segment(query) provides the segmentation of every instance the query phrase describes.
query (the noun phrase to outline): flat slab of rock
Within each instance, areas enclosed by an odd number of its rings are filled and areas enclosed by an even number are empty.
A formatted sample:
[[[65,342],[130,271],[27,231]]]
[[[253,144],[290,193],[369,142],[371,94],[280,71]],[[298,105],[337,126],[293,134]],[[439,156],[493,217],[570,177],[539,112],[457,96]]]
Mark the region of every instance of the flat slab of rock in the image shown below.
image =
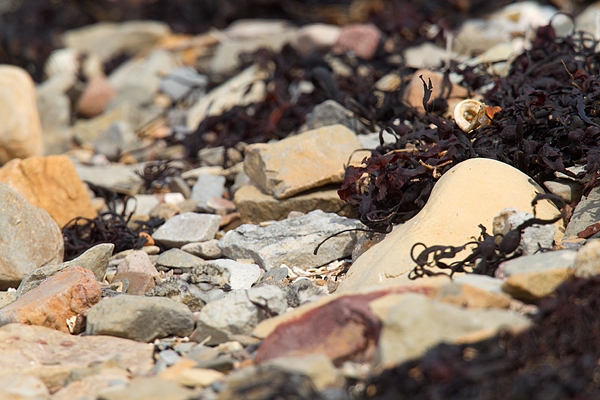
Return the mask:
[[[46,211],[32,205],[17,192],[5,184],[0,183],[0,242],[0,290],[4,290],[10,287],[17,287],[21,281],[27,274],[40,267],[51,264],[57,264],[63,262],[64,241],[59,227]]]
[[[600,188],[593,188],[587,197],[583,197],[576,207],[565,232],[565,237],[568,238],[577,237],[578,233],[584,231],[589,226],[600,221]]]
[[[147,373],[154,365],[152,357],[154,346],[147,344],[119,338],[104,336],[91,337],[73,336],[46,327],[17,324],[10,324],[0,328],[0,375],[11,373],[28,374],[40,378],[52,392],[62,387],[70,373],[76,369],[84,369],[94,363],[99,363],[118,358],[121,367],[130,371],[135,375]]]
[[[132,165],[113,164],[105,166],[92,166],[77,164],[75,166],[77,173],[82,180],[121,193],[135,195],[142,184],[142,180],[134,171],[143,171],[143,165]]]
[[[359,221],[324,212],[318,209],[302,216],[273,223],[265,227],[254,225],[243,225],[232,231],[227,232],[220,240],[219,244],[225,256],[232,259],[252,259],[265,270],[280,267],[282,263],[290,267],[308,268],[320,266],[335,260],[350,256],[357,239],[356,232],[349,232],[333,237],[323,244],[315,256],[312,251],[322,240],[335,233],[347,229],[364,227]]]
[[[295,135],[274,143],[256,144],[247,147],[244,162],[244,168],[249,177],[266,193],[272,194],[279,199],[287,198],[304,191],[329,184],[342,182],[344,174],[344,167],[353,151],[359,149],[361,145],[353,131],[342,125],[333,125]]]
[[[66,320],[84,313],[100,300],[101,292],[100,286],[91,271],[78,266],[73,266],[57,273],[43,282],[37,287],[22,295],[14,302],[0,310],[0,325],[4,325],[17,322],[43,326],[69,333],[69,329]]]
[[[126,295],[121,295],[111,298],[105,298],[89,310],[87,316],[86,335],[105,335],[121,337],[139,341],[150,342],[157,338],[161,338],[172,335],[187,336],[193,331],[194,325],[193,314],[186,305],[167,298]]]
[[[154,240],[169,248],[175,247],[179,248],[184,245],[193,242],[198,242],[207,241],[213,239],[218,230],[222,217],[218,215],[206,214],[202,214],[191,212],[187,212],[171,218],[164,224],[160,228],[156,230],[152,236]]]
[[[359,257],[351,267],[346,278],[336,290],[343,292],[353,291],[371,285],[385,283],[404,282],[408,280],[407,275],[416,265],[410,257],[411,248],[416,243],[421,242],[428,246],[437,245],[462,245],[480,235],[479,223],[491,229],[494,216],[504,208],[511,207],[524,211],[531,211],[531,202],[537,192],[544,192],[531,183],[531,179],[521,172],[506,164],[489,159],[477,158],[462,162],[443,175],[435,186],[426,205],[414,218],[399,226],[380,243],[372,247]],[[536,206],[538,217],[549,219],[560,213],[550,202],[543,201]],[[462,252],[457,255],[464,258],[468,253]],[[562,228],[559,221],[556,226],[558,231]]]
[[[0,181],[5,183],[14,189],[32,204],[47,211],[57,223],[61,227],[74,218],[79,217],[94,218],[96,214],[84,184],[78,176],[72,161],[66,156],[62,155],[42,157],[33,157],[23,160],[17,159],[13,160],[0,169]]]

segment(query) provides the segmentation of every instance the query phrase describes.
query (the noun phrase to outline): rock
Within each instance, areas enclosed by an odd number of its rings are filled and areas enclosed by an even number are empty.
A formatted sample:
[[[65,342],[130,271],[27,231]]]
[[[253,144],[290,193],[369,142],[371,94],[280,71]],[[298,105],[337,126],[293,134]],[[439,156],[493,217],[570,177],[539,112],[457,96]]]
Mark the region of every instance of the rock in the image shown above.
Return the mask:
[[[209,282],[219,286],[229,285],[232,290],[249,289],[261,278],[261,270],[259,266],[255,264],[248,264],[225,259],[209,261],[204,265],[195,268],[192,272],[192,282],[196,283],[201,282]],[[220,279],[212,278],[216,274]],[[225,270],[229,273],[224,274]],[[208,276],[200,278],[206,275]]]
[[[38,378],[32,375],[25,375],[17,373],[10,373],[8,374],[0,375],[0,397],[7,400],[50,400],[50,394],[44,382]]]
[[[61,389],[52,395],[52,400],[87,400],[90,398],[96,399],[99,394],[106,390],[114,390],[120,387],[126,387],[130,380],[127,371],[114,367],[107,367],[94,371],[92,366],[91,375],[82,376],[80,380],[72,381],[66,386]]]
[[[123,291],[130,295],[143,295],[152,289],[156,286],[155,279],[151,276],[144,273],[139,272],[127,271],[127,272],[116,273],[112,281],[113,284],[120,282],[123,283]]]
[[[521,251],[523,255],[532,255],[541,249],[550,249],[553,243],[555,235],[555,225],[534,225],[525,229],[522,233],[520,243],[516,251]],[[533,214],[512,208],[506,208],[493,218],[493,235],[505,235],[511,230],[515,229],[520,225],[527,220],[534,218]]]
[[[489,276],[482,275],[476,274],[463,274],[465,275],[460,275],[453,278],[453,282],[460,284],[465,284],[492,293],[503,294],[502,288],[503,280]]]
[[[134,172],[143,170],[143,166],[137,165],[132,165],[112,164],[104,166],[88,166],[80,164],[75,165],[77,173],[82,180],[123,194],[136,195],[142,184],[142,179]]]
[[[338,379],[339,374],[332,362],[324,354],[316,354],[302,357],[283,357],[271,360],[262,364],[264,368],[273,367],[289,372],[301,374],[310,378],[316,389],[320,391],[329,386],[333,386]]]
[[[382,35],[379,29],[374,24],[352,24],[341,27],[339,36],[332,50],[339,53],[350,51],[360,58],[367,60],[372,59],[375,55],[382,39]]]
[[[42,138],[46,155],[57,154],[61,154],[70,149],[72,140],[70,129],[71,117],[71,102],[69,98],[65,93],[75,84],[76,76],[68,74],[61,74],[46,80],[36,88],[36,102],[39,113],[43,135]]]
[[[313,255],[313,250],[323,239],[344,229],[361,228],[362,224],[358,221],[316,210],[300,217],[277,222],[264,227],[253,225],[243,225],[225,234],[219,241],[219,246],[226,257],[233,259],[252,259],[262,268],[266,270],[279,267],[283,264],[293,267],[306,268],[324,265],[335,260],[350,256],[356,240],[356,232],[349,232],[335,236],[322,245],[317,255]]]
[[[298,131],[303,132],[320,128],[332,125],[340,124],[345,126],[355,133],[360,134],[370,133],[370,131],[363,123],[359,121],[357,116],[337,102],[333,100],[326,100],[326,101],[315,106],[311,112],[306,117],[306,122]]]
[[[221,299],[210,303],[203,307],[196,322],[196,328],[189,339],[200,342],[211,336],[206,345],[214,345],[235,339],[237,335],[247,336],[259,322],[271,316],[284,313],[288,307],[285,298],[285,292],[272,284],[260,287],[234,291]]]
[[[74,48],[86,53],[90,53],[96,55],[101,61],[105,62],[123,53],[133,55],[152,48],[162,38],[170,34],[170,29],[167,24],[155,21],[131,21],[120,23],[103,22],[64,32],[63,35],[63,40],[67,47]]]
[[[380,243],[372,247],[357,259],[351,267],[346,278],[340,285],[337,290],[341,292],[348,292],[371,285],[406,281],[408,272],[416,266],[409,255],[414,243],[421,242],[428,246],[435,245],[463,245],[480,234],[479,223],[491,228],[493,217],[501,210],[507,207],[513,207],[522,210],[531,210],[531,201],[540,189],[530,183],[530,178],[512,167],[494,160],[479,158],[465,161],[459,164],[446,173],[436,184],[426,205],[414,218],[399,226]],[[549,202],[543,201],[536,206],[538,217],[549,219],[558,214],[558,210]],[[463,193],[469,193],[468,201],[464,200]],[[463,251],[457,257],[464,257],[468,254]]]
[[[423,114],[425,113],[422,103],[423,102],[424,88],[420,76],[422,76],[427,85],[429,79],[431,79],[433,92],[429,101],[431,102],[442,94],[443,76],[438,73],[423,69],[415,72],[404,90],[402,97],[402,101],[408,106],[414,108],[418,113]],[[453,116],[454,108],[460,101],[470,97],[468,90],[456,84],[452,84],[452,88],[448,98],[448,108],[447,113]]]
[[[16,291],[12,290],[10,291],[6,291],[0,292],[0,309],[4,308],[5,307],[16,300],[17,299],[17,295]]]
[[[199,311],[207,303],[215,300],[224,296],[223,292],[213,288],[211,285],[205,290],[196,285],[190,283],[183,279],[176,277],[171,277],[164,280],[154,288],[146,292],[145,295],[151,297],[163,297],[185,304],[192,311]]]
[[[128,122],[124,121],[118,121],[113,123],[95,139],[92,143],[96,153],[105,155],[109,161],[118,161],[124,152],[130,151],[143,147],[137,136],[132,129]]]
[[[0,326],[16,322],[44,326],[69,333],[69,329],[66,322],[70,318],[84,313],[100,300],[101,292],[100,286],[91,271],[77,266],[71,266],[57,273],[43,282],[37,287],[22,295],[14,302],[0,310]]]
[[[404,51],[404,55],[406,66],[416,69],[428,69],[432,70],[439,67],[447,60],[458,60],[458,54],[452,51],[448,52],[443,48],[434,44],[429,42],[426,42],[417,46],[409,47]]]
[[[177,249],[171,249],[159,255],[156,262],[157,266],[165,267],[171,269],[178,268],[188,270],[197,266],[205,264],[204,260],[200,258],[187,253],[181,250]]]
[[[64,242],[60,229],[47,212],[30,204],[15,191],[5,184],[0,183],[0,226],[4,227],[0,231],[0,290],[4,290],[10,287],[17,287],[23,278],[35,269],[45,265],[61,263],[63,259]]]
[[[81,115],[88,118],[95,117],[103,113],[107,105],[118,94],[103,74],[97,74],[91,78],[82,94],[79,98],[75,107],[76,111]]]
[[[277,220],[282,220],[286,218],[291,211],[299,211],[305,213],[318,209],[328,213],[339,212],[340,216],[356,216],[349,207],[344,207],[345,203],[340,199],[336,189],[326,187],[321,190],[317,189],[282,200],[275,199],[270,195],[264,194],[260,189],[253,185],[245,185],[236,191],[234,198],[235,203],[240,213],[241,217],[243,223],[257,224],[264,221]]]
[[[204,174],[199,176],[192,188],[191,199],[196,202],[198,206],[205,209],[207,206],[207,202],[213,197],[221,197],[225,189],[226,178],[223,176],[219,176],[207,174]]]
[[[301,55],[306,56],[315,53],[320,53],[328,51],[337,41],[340,35],[340,27],[333,25],[317,23],[305,25],[296,31],[294,36],[290,39],[290,43]]]
[[[7,65],[0,65],[0,120],[2,124],[0,131],[0,165],[6,163],[12,159],[43,155],[43,145],[40,118],[36,104],[35,87],[33,81],[27,72],[18,67]]]
[[[426,350],[441,342],[450,343],[458,343],[477,332],[489,337],[502,327],[514,329],[524,329],[530,325],[530,321],[525,317],[509,311],[493,309],[487,310],[471,310],[431,300],[423,295],[409,293],[400,295],[389,295],[370,302],[369,306],[381,321],[383,325],[379,338],[375,360],[379,368],[389,368],[409,360],[422,356]]]
[[[160,199],[154,195],[149,195],[139,194],[134,196],[134,201],[127,202],[125,210],[125,214],[129,214],[132,213],[139,216],[150,216],[152,210],[156,208],[160,204]],[[117,212],[122,212],[123,208],[118,205],[117,208]]]
[[[542,273],[549,270],[558,269],[572,268],[575,262],[577,255],[577,251],[567,250],[544,252],[531,255],[518,257],[518,258],[501,263],[496,271],[495,276],[501,279],[514,275],[523,273],[538,272]]]
[[[226,376],[223,373],[212,369],[199,368],[195,367],[197,363],[193,360],[189,359],[181,360],[170,368],[162,372],[159,377],[163,379],[173,381],[188,387],[206,387],[219,380],[221,380]]]
[[[73,136],[77,142],[84,144],[91,144],[104,132],[109,129],[112,124],[116,122],[126,122],[135,131],[144,125],[145,117],[141,109],[134,105],[127,103],[123,103],[113,107],[113,108],[94,118],[86,120],[79,120],[73,125],[72,130]]]
[[[588,240],[586,244],[578,251],[572,267],[576,276],[584,278],[588,278],[600,274],[600,240],[596,239]]]
[[[44,327],[19,324],[9,324],[0,328],[0,376],[7,374],[14,373],[31,375],[42,379],[50,391],[54,392],[62,387],[72,370],[79,368],[86,368],[91,364],[104,362],[113,359],[118,359],[120,367],[135,375],[147,373],[153,365],[152,355],[153,351],[153,346],[128,340],[106,336],[90,337],[75,336]]]
[[[546,181],[542,184],[552,193],[556,195],[561,197],[566,203],[578,202],[581,198],[583,186],[579,183],[568,179],[559,179],[552,181]]]
[[[122,295],[110,298],[105,298],[89,310],[87,316],[86,335],[107,335],[121,337],[139,341],[150,342],[157,338],[161,338],[172,335],[187,336],[191,333],[194,327],[193,315],[187,306],[168,298]]]
[[[247,147],[244,162],[244,168],[249,177],[266,193],[272,194],[279,199],[287,198],[307,190],[333,183],[337,183],[343,181],[344,167],[353,151],[360,148],[360,143],[353,132],[341,125],[333,125],[286,138],[278,142],[265,144],[255,144]]]
[[[568,279],[573,275],[573,270],[568,268],[555,268],[515,274],[508,277],[502,286],[503,290],[514,298],[527,302],[532,302],[548,296],[552,294],[558,286]]]
[[[599,221],[600,221],[600,188],[593,188],[590,192],[587,197],[583,197],[574,210],[571,218],[565,232],[565,238],[571,238],[578,237],[578,234],[583,231],[589,226]]]
[[[99,244],[89,249],[73,260],[58,264],[43,266],[32,271],[24,277],[19,286],[17,292],[18,297],[37,287],[45,280],[59,272],[73,266],[81,267],[92,271],[97,281],[102,282],[109,263],[109,259],[112,254],[115,245],[111,243]]]
[[[145,274],[152,276],[159,276],[159,272],[151,261],[149,257],[146,253],[142,251],[136,250],[126,256],[124,260],[118,265],[117,269],[117,273],[133,272],[137,272]]]
[[[115,390],[105,391],[99,395],[98,400],[188,400],[194,397],[195,393],[191,390],[183,387],[177,383],[156,377],[144,378],[135,379],[125,388],[119,388]]]
[[[446,285],[441,286],[434,299],[442,303],[450,304],[465,308],[476,309],[487,309],[491,308],[504,309],[508,309],[510,305],[510,297],[503,294],[490,292],[468,284],[463,284],[451,283]]]
[[[193,89],[201,89],[203,92],[209,82],[207,77],[204,75],[199,75],[195,68],[187,67],[179,67],[171,70],[169,74],[160,80],[160,91],[169,96],[169,98],[175,102],[177,102],[188,96]]]
[[[31,157],[24,160],[16,159],[3,166],[0,170],[0,181],[11,187],[32,204],[47,211],[61,228],[72,219],[77,217],[94,218],[96,213],[83,183],[79,178],[72,162],[66,155],[42,157]]]
[[[156,94],[160,87],[160,74],[167,74],[179,65],[175,56],[169,51],[158,49],[151,52],[147,57],[131,59],[120,66],[110,74],[109,79],[110,84],[120,93],[128,92],[134,87],[150,94]]]
[[[200,214],[191,212],[187,212],[180,215],[174,216],[156,230],[152,236],[154,240],[169,248],[180,247],[188,243],[205,241],[213,239],[218,229],[222,217],[217,215],[205,214]]]
[[[212,239],[204,242],[193,242],[182,246],[181,250],[206,260],[213,259],[217,259],[222,257],[222,250],[217,246],[218,240],[216,239]]]
[[[203,97],[188,110],[187,126],[191,131],[195,131],[200,123],[208,116],[219,115],[237,105],[242,106],[262,101],[266,94],[266,88],[263,80],[269,76],[268,72],[253,65],[216,88]]]

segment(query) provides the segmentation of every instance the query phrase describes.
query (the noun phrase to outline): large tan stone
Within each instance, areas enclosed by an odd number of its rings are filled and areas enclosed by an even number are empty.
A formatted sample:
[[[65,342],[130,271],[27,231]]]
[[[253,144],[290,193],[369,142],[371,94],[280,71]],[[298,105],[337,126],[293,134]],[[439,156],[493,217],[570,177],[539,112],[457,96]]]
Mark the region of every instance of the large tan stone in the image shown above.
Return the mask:
[[[275,198],[281,199],[288,198],[304,191],[329,184],[342,182],[344,174],[344,166],[353,152],[362,147],[354,133],[343,125],[332,125],[299,134],[274,143],[251,145],[247,147],[244,163],[245,172],[265,193],[273,194]]]
[[[556,269],[515,274],[508,277],[502,286],[503,291],[515,298],[526,302],[535,301],[553,294],[557,287],[568,279],[573,275],[573,270],[569,268],[560,268]]]
[[[477,158],[462,162],[443,175],[435,186],[426,205],[414,218],[399,226],[380,243],[372,247],[357,259],[350,269],[347,277],[337,289],[341,292],[349,292],[371,285],[376,285],[386,282],[399,283],[408,281],[407,275],[416,265],[409,256],[413,244],[420,242],[428,246],[437,245],[462,245],[480,235],[479,223],[485,225],[490,233],[494,216],[504,208],[511,207],[524,211],[531,211],[531,202],[538,192],[544,192],[529,177],[509,165],[490,159]],[[537,215],[542,218],[552,218],[560,212],[549,202],[545,200],[536,205]],[[556,224],[559,232],[564,231],[559,220]],[[469,253],[462,251],[457,257],[464,258]]]
[[[243,223],[257,224],[264,221],[275,220],[281,220],[286,219],[290,211],[298,211],[306,213],[314,210],[319,209],[325,212],[335,212],[342,216],[346,216],[351,217],[355,216],[350,207],[344,207],[345,203],[339,197],[336,189],[330,189],[313,191],[281,200],[276,199],[272,196],[261,192],[260,189],[253,185],[246,185],[236,191],[234,199]]]
[[[0,181],[11,187],[32,204],[47,211],[60,227],[64,226],[68,221],[76,217],[94,218],[96,214],[84,185],[79,177],[72,162],[67,156],[59,155],[43,157],[32,157],[25,160],[15,159],[10,162],[0,169]]]
[[[23,158],[43,154],[43,144],[40,118],[36,103],[35,87],[33,81],[27,72],[18,67],[0,64],[0,165],[5,163],[14,158]]]

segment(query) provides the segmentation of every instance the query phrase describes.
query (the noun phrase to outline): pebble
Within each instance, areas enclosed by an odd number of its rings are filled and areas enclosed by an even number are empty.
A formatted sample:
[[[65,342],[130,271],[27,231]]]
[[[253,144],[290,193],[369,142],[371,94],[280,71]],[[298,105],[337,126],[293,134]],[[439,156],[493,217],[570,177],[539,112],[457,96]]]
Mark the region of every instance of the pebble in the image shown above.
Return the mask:
[[[156,265],[159,266],[172,269],[177,268],[181,269],[188,270],[197,266],[205,264],[205,260],[199,258],[179,249],[171,249],[160,254],[156,262]]]
[[[306,117],[306,123],[300,128],[300,132],[312,130],[332,125],[340,124],[357,133],[365,134],[370,132],[368,128],[362,123],[354,113],[347,109],[337,102],[333,100],[326,100],[326,101],[315,106],[311,112]]]
[[[81,115],[88,118],[95,117],[103,113],[108,103],[116,97],[117,93],[103,74],[96,74],[91,78],[82,94],[79,98],[75,107],[76,111]]]
[[[174,216],[153,233],[152,237],[156,241],[169,248],[179,248],[184,245],[193,242],[198,242],[210,240],[214,238],[219,226],[222,217],[217,215],[193,213],[194,212],[187,212],[180,215]]]
[[[297,30],[290,42],[293,47],[302,55],[306,56],[315,53],[324,52],[330,49],[337,41],[340,35],[340,29],[338,26],[325,24],[308,24]]]
[[[217,259],[222,257],[222,250],[217,246],[218,240],[212,239],[204,242],[194,242],[186,244],[181,247],[181,250],[206,260]]]
[[[339,36],[332,50],[341,53],[350,51],[360,58],[367,60],[369,60],[373,58],[379,46],[382,36],[380,31],[374,24],[352,24],[350,25],[344,26],[340,29]]]
[[[206,209],[208,200],[214,197],[220,198],[225,190],[226,177],[222,176],[207,174],[202,174],[197,179],[193,187],[192,188],[191,199],[197,203],[200,208]]]

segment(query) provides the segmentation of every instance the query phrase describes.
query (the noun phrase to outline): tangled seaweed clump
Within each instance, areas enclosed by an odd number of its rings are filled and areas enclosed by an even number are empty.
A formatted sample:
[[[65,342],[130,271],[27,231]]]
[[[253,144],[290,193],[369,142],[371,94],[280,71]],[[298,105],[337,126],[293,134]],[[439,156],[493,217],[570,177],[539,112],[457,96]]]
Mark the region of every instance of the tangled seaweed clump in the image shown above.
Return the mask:
[[[505,332],[490,339],[472,344],[458,345],[441,344],[432,349],[421,359],[408,362],[384,372],[367,383],[363,399],[458,399],[463,400],[474,399],[505,400],[528,399],[600,399],[600,285],[600,275],[589,279],[573,278],[557,288],[556,296],[542,301],[538,313],[533,316],[534,327],[517,334]]]

